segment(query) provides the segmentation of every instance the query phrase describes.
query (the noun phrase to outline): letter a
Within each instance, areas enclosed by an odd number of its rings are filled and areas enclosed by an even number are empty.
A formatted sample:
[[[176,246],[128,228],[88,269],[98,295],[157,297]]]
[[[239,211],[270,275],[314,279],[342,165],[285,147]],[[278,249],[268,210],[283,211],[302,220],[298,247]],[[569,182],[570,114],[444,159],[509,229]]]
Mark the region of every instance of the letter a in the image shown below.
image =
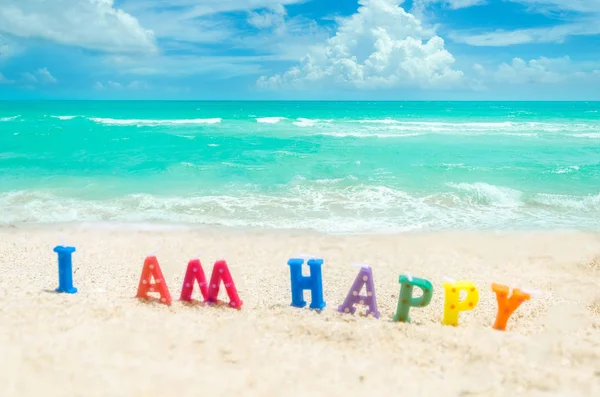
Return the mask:
[[[152,256],[146,258],[143,267],[136,297],[144,299],[149,299],[148,292],[159,292],[160,296],[160,303],[170,305],[172,300],[168,288],[156,257]],[[152,281],[154,278],[154,284]]]
[[[208,290],[207,298],[204,302],[211,303],[217,303],[218,299],[219,289],[221,281],[223,281],[225,288],[230,300],[229,306],[237,309],[241,308],[243,303],[239,297],[232,277],[227,264],[224,260],[220,260],[215,263],[212,273]]]
[[[198,283],[203,300],[207,300],[207,284],[205,274],[202,266],[199,259],[194,259],[189,261],[186,273],[183,282],[180,298],[180,300],[189,302],[193,302],[192,295],[195,281]]]
[[[371,315],[379,319],[380,313],[377,308],[372,271],[370,267],[366,266],[361,268],[343,304],[338,307],[338,312],[343,313],[349,313],[353,314],[357,311],[355,305],[359,304],[368,306],[368,310],[366,312],[366,316]],[[359,295],[363,287],[365,285],[367,294],[366,296]]]
[[[516,309],[525,301],[530,299],[531,295],[519,289],[514,289],[512,294],[509,298],[509,287],[504,285],[493,283],[492,285],[492,289],[496,294],[498,305],[497,317],[493,326],[494,329],[504,331],[509,318]]]

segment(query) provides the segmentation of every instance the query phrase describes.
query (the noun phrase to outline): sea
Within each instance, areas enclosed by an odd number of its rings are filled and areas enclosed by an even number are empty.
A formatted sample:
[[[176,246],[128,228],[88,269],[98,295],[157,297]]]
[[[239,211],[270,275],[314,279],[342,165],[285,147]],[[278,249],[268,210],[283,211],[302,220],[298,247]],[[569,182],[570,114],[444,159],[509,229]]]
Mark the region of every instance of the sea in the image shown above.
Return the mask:
[[[440,230],[538,230],[543,229],[600,230],[600,102],[382,102],[90,101],[0,102],[0,225],[78,222],[126,224],[216,226],[249,228],[302,229],[338,234],[389,233]]]

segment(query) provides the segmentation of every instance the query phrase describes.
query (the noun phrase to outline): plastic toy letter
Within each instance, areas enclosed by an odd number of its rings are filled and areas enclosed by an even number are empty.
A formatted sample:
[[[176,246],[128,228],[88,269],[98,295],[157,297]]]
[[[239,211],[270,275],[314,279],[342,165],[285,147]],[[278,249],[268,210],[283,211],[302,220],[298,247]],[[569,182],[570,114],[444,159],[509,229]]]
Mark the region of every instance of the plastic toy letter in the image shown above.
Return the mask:
[[[138,298],[149,299],[148,292],[159,292],[160,296],[160,302],[167,305],[170,305],[172,301],[167,285],[156,257],[154,255],[146,258],[144,263],[136,296]],[[154,284],[152,281],[154,278]]]
[[[306,306],[306,302],[303,295],[304,290],[310,290],[312,300],[309,307],[313,309],[321,310],[325,308],[326,304],[323,298],[322,275],[321,267],[323,263],[323,259],[310,259],[307,263],[310,269],[310,276],[302,276],[302,266],[305,260],[292,258],[287,261],[290,268],[292,301],[291,306],[302,308]]]
[[[449,282],[445,282],[442,284],[445,290],[445,298],[444,309],[443,324],[457,326],[459,314],[462,311],[472,310],[478,304],[479,298],[479,291],[473,282],[469,281],[458,281],[453,283]],[[464,300],[460,301],[460,291],[466,291],[467,295]]]
[[[207,298],[204,302],[211,303],[217,303],[220,285],[223,282],[230,301],[229,306],[233,308],[240,309],[243,303],[240,299],[234,282],[227,264],[225,260],[219,260],[214,265],[210,281]]]
[[[362,267],[357,275],[343,304],[338,307],[338,312],[343,313],[349,313],[353,314],[357,311],[355,305],[359,304],[368,306],[368,310],[366,312],[366,316],[371,315],[376,318],[380,318],[380,312],[378,311],[373,279],[372,270],[370,267]],[[363,296],[359,295],[364,285],[366,288],[367,296]]]
[[[203,300],[206,300],[208,296],[207,287],[206,277],[202,266],[199,259],[194,259],[189,261],[182,287],[180,298],[183,301],[192,302],[192,295],[194,287],[194,283],[197,282],[198,283]]]
[[[61,293],[63,292],[66,293],[73,294],[77,292],[77,288],[73,286],[72,257],[72,253],[76,251],[75,247],[57,246],[52,250],[58,254],[58,262],[59,284],[58,288],[54,291]]]
[[[396,314],[393,319],[395,321],[406,322],[410,322],[409,312],[411,307],[426,307],[430,302],[433,295],[433,285],[427,280],[415,277],[410,279],[406,276],[400,274],[399,281],[401,285],[399,297]],[[415,286],[422,290],[422,295],[417,298],[413,298],[413,289]]]
[[[496,294],[498,305],[497,317],[493,326],[494,329],[504,331],[510,316],[523,302],[530,299],[531,295],[519,289],[514,289],[512,295],[508,296],[510,291],[508,286],[494,283],[492,285],[492,289]]]

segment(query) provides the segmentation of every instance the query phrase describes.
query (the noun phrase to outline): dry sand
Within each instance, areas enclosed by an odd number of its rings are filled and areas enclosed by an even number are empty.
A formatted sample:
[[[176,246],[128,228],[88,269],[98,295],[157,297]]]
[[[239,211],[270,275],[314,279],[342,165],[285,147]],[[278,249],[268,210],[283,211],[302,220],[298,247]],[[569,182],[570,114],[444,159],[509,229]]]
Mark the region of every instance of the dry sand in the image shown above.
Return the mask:
[[[575,232],[548,232],[516,234],[454,232],[379,236],[332,236],[295,232],[224,230],[135,230],[127,227],[115,230],[79,225],[50,228],[0,228],[0,396],[236,396],[529,396],[600,396],[600,235]],[[242,310],[187,305],[177,301],[187,261],[199,251],[208,276],[217,257],[226,257],[244,305]],[[322,313],[291,307],[288,258],[302,252],[324,256],[323,278],[327,306]],[[337,310],[359,270],[350,264],[364,261],[372,266],[382,319],[338,314]],[[444,276],[475,281],[480,290],[480,303],[473,311],[461,313],[459,327],[441,326],[443,299],[441,284]],[[399,293],[398,274],[407,271],[434,284],[434,297],[428,308],[411,310],[412,324],[391,322]],[[144,256],[161,246],[157,255],[174,301],[171,307],[134,300]],[[543,291],[542,295],[522,305],[509,321],[507,333],[491,329],[497,307],[490,285],[494,281]],[[53,250],[60,232],[78,250],[74,255],[75,285],[80,291],[74,295],[52,293],[57,284],[57,260]]]

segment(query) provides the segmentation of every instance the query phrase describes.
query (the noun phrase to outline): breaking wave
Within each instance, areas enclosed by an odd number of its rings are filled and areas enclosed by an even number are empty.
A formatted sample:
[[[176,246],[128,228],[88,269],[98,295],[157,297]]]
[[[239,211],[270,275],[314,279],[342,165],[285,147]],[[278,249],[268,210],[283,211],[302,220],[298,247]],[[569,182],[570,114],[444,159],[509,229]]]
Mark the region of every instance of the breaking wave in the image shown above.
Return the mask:
[[[88,119],[94,122],[100,124],[116,126],[131,126],[135,125],[140,126],[157,126],[180,125],[192,125],[215,124],[221,123],[222,119],[220,118],[210,118],[188,119],[175,119],[171,120],[161,119],[153,120],[155,119],[125,119],[103,118],[90,118]]]
[[[500,228],[504,229],[527,228],[587,228],[597,230],[600,226],[597,221],[600,214],[600,195],[578,196],[554,194],[528,194],[514,189],[482,183],[464,184],[448,184],[450,190],[429,195],[417,195],[386,186],[356,184],[353,178],[348,178],[307,181],[302,178],[295,180],[280,190],[267,193],[259,189],[246,186],[220,194],[212,192],[185,197],[167,197],[148,194],[133,194],[102,200],[93,200],[69,197],[47,191],[23,190],[0,194],[0,224],[110,221],[142,223],[162,222],[182,224],[291,229],[311,229],[332,233],[361,233],[427,230]]]
[[[21,117],[22,116],[18,115],[16,116],[6,117],[0,118],[0,122],[4,122],[11,121],[15,120]]]

